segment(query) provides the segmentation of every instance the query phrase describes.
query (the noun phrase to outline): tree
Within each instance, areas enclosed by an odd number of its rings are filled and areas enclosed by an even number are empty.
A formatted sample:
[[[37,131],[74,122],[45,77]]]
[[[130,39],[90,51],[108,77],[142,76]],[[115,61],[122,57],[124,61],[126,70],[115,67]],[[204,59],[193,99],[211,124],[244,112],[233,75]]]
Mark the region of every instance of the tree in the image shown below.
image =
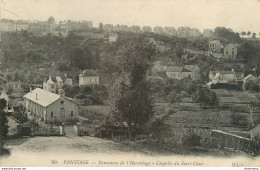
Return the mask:
[[[245,63],[248,68],[258,68],[260,63],[259,57],[258,57],[260,53],[259,44],[257,42],[247,41],[245,42],[243,42],[238,49],[239,58],[243,59],[244,61],[244,65]]]
[[[155,49],[151,47],[151,45],[147,43],[142,39],[134,38],[134,39],[122,45],[117,54],[117,62],[120,68],[121,72],[120,76],[116,80],[110,91],[109,98],[110,103],[112,112],[112,119],[116,122],[127,122],[129,129],[129,141],[130,139],[130,133],[132,130],[135,137],[135,131],[137,126],[142,125],[148,122],[150,118],[153,113],[153,102],[151,97],[150,86],[146,79],[147,70],[150,64],[150,59],[155,53]]]
[[[244,31],[242,32],[241,33],[241,34],[243,38],[246,34],[246,32]]]
[[[14,81],[19,81],[20,79],[20,74],[17,72],[15,72],[13,78]]]
[[[259,92],[260,90],[260,88],[257,82],[252,80],[251,80],[245,83],[245,89],[253,92]]]
[[[178,91],[174,91],[173,95],[171,97],[171,101],[170,101],[172,105],[173,103],[174,107],[175,108],[177,102],[177,105],[180,101],[181,97]]]
[[[101,21],[99,24],[99,30],[103,30],[103,23]]]
[[[4,99],[0,99],[0,155],[2,155],[8,152],[7,148],[6,150],[5,148],[5,144],[7,139],[8,129],[8,120],[6,114],[4,110],[6,108],[7,104],[6,100]]]
[[[240,40],[239,32],[238,34],[234,32],[233,31],[233,30],[223,27],[216,27],[214,33],[215,36],[220,38],[224,39],[229,42],[239,42]]]
[[[51,16],[49,17],[47,22],[50,24],[54,24],[55,22],[55,18]]]
[[[6,76],[7,81],[12,81],[13,79],[12,75],[8,74]]]
[[[248,31],[247,34],[248,37],[250,37],[251,33],[251,31]]]
[[[252,36],[252,38],[256,38],[256,33],[253,33]]]
[[[184,53],[184,51],[183,47],[179,44],[177,44],[174,49],[174,53],[176,54],[179,59],[181,58]]]

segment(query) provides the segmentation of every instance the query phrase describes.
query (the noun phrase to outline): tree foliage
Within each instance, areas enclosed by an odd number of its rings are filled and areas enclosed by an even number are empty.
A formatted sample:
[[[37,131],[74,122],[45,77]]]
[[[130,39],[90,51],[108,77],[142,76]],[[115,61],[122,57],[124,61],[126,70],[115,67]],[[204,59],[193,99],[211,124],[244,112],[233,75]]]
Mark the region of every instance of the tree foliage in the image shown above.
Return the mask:
[[[4,110],[6,108],[7,104],[6,100],[4,99],[0,99],[0,155],[4,154],[6,150],[4,147],[7,139],[8,129],[8,120],[6,114]]]
[[[241,40],[240,39],[239,33],[236,33],[234,32],[230,29],[228,29],[224,27],[216,27],[214,33],[215,36],[221,38],[222,38],[228,41],[229,42],[233,42],[237,43]]]
[[[115,121],[120,122],[126,122],[130,125],[144,124],[148,121],[153,112],[153,102],[150,95],[150,86],[146,79],[146,73],[149,66],[151,57],[155,54],[155,49],[146,41],[137,38],[127,43],[122,45],[117,54],[117,62],[121,71],[121,73],[112,87],[110,94],[110,103],[112,110],[112,117]]]

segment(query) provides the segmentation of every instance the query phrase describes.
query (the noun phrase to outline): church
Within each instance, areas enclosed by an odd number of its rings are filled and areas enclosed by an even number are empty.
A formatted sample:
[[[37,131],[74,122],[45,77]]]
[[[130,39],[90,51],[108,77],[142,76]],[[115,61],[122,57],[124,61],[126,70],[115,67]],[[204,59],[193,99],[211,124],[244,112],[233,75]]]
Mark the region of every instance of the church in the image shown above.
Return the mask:
[[[28,114],[32,115],[41,120],[42,122],[49,123],[59,122],[64,123],[72,121],[76,121],[78,118],[79,113],[78,112],[78,105],[71,99],[65,96],[65,93],[63,89],[59,89],[57,94],[56,95],[57,88],[56,84],[52,81],[50,76],[48,81],[44,84],[43,89],[39,88],[37,88],[24,95],[24,103]]]

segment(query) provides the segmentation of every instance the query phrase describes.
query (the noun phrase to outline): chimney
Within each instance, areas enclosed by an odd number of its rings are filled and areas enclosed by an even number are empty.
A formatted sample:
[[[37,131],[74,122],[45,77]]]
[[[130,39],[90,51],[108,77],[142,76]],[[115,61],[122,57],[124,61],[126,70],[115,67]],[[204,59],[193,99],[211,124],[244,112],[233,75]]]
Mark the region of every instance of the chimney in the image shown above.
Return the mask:
[[[30,85],[30,93],[32,91],[32,87]]]
[[[36,100],[38,100],[37,96],[37,92],[36,95]]]

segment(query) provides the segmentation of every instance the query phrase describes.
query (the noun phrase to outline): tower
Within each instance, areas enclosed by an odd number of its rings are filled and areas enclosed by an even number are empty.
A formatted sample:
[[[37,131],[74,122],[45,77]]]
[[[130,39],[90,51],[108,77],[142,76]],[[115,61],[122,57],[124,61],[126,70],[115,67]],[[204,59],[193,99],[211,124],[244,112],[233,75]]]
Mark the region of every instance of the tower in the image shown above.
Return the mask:
[[[57,91],[55,82],[52,81],[51,75],[50,74],[49,79],[47,82],[43,82],[43,89],[50,92],[55,93],[57,92],[55,91]]]

